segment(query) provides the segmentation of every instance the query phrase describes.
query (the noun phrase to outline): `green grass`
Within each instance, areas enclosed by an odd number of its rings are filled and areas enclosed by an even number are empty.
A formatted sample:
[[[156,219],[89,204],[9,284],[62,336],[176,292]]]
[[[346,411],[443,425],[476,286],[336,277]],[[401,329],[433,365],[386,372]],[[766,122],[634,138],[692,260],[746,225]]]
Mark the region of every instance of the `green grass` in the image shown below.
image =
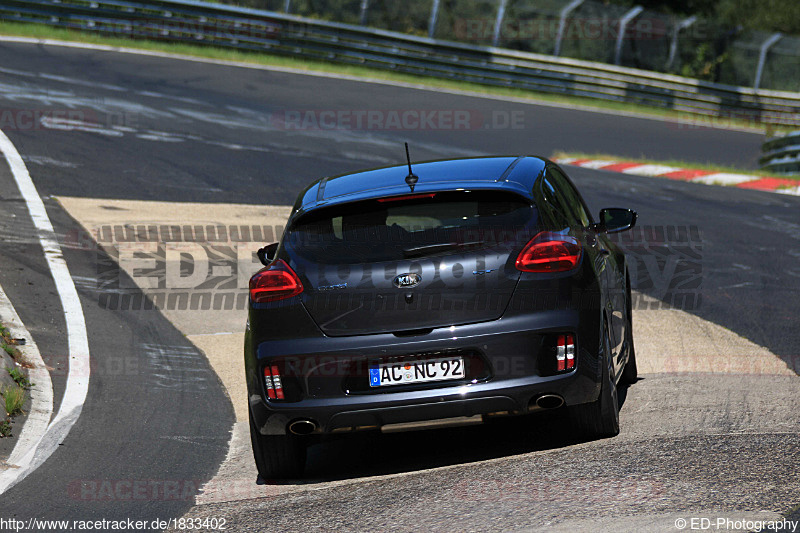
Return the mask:
[[[29,389],[33,384],[28,378],[28,377],[24,375],[20,369],[16,367],[13,367],[8,369],[9,374],[14,381],[22,388]]]
[[[3,400],[4,398],[5,409],[8,416],[13,416],[21,414],[25,399],[25,391],[19,385],[13,384],[15,385],[8,385],[2,392]]]
[[[6,417],[0,417],[0,438],[12,436],[12,417],[22,413],[22,408],[25,402],[26,396],[25,389],[29,389],[33,385],[25,374],[18,367],[10,367],[6,369],[14,383],[0,389],[6,413]],[[9,331],[4,325],[0,324],[0,338],[2,341],[2,347],[12,358],[19,360],[20,353],[15,347]]]
[[[15,343],[11,337],[8,329],[4,326],[0,324],[0,343],[2,344],[2,348],[8,355],[14,359],[17,359],[20,355],[19,350],[15,347]]]
[[[769,134],[785,128],[774,128],[738,119],[719,119],[689,115],[671,110],[628,103],[608,102],[588,98],[553,95],[520,89],[484,86],[475,83],[445,80],[429,77],[398,73],[365,67],[344,65],[279,56],[266,53],[243,52],[216,47],[108,37],[36,24],[25,24],[1,21],[0,34],[45,39],[51,39],[140,49],[219,60],[232,61],[365,78],[488,95],[517,98],[534,102],[546,102],[572,106],[640,114],[676,120],[687,120],[700,124],[762,130]]]
[[[628,161],[646,164],[653,164],[671,166],[678,168],[705,170],[713,172],[722,172],[751,175],[762,177],[768,177],[783,178],[795,180],[800,184],[800,175],[780,175],[764,171],[749,169],[744,169],[733,166],[725,166],[709,163],[703,163],[691,162],[673,159],[663,160],[657,160],[645,158],[637,158],[616,156],[607,154],[599,153],[565,152],[557,151],[551,155],[551,159],[568,158],[594,159],[603,160]]]

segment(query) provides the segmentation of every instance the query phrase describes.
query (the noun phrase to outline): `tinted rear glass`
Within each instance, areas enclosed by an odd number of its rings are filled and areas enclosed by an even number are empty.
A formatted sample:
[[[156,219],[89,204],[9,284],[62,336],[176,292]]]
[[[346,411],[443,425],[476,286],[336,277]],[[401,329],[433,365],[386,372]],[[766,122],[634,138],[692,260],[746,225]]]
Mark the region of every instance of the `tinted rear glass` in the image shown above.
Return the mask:
[[[290,254],[309,261],[338,264],[387,261],[442,255],[506,245],[517,242],[523,234],[529,234],[536,226],[538,216],[535,207],[517,195],[493,191],[457,191],[400,200],[372,200],[323,208],[301,219],[288,230],[284,238],[284,246]]]

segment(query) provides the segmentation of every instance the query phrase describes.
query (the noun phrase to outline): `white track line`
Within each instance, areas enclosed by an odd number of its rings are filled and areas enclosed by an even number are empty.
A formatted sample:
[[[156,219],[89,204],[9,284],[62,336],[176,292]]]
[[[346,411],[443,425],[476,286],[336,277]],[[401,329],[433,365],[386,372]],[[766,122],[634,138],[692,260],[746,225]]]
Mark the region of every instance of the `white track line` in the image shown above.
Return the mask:
[[[26,344],[17,346],[22,356],[22,361],[30,366],[28,376],[33,385],[30,390],[31,398],[31,408],[14,448],[7,461],[8,465],[13,469],[21,468],[30,463],[31,459],[27,455],[38,446],[51,420],[53,409],[53,396],[52,381],[36,344],[34,340],[1,287],[0,288],[0,316],[5,327],[9,330],[12,338],[25,338]],[[0,494],[5,489],[7,477],[12,477],[3,472],[0,476]]]
[[[22,196],[27,206],[35,227],[39,234],[39,240],[61,301],[67,329],[69,367],[64,394],[57,413],[37,445],[24,456],[18,468],[9,469],[0,476],[0,493],[6,491],[40,466],[57,448],[66,437],[79,417],[88,392],[90,365],[88,339],[84,315],[76,288],[70,274],[52,225],[41,198],[19,153],[5,134],[0,130],[0,150],[7,161]]]

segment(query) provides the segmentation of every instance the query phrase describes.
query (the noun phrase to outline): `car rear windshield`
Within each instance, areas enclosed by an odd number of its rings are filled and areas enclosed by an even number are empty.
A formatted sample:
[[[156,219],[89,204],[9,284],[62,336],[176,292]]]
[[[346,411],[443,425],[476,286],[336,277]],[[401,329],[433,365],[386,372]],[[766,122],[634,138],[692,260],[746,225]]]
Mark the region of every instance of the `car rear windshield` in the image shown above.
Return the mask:
[[[333,264],[347,264],[399,260],[450,254],[509,245],[515,246],[524,235],[529,235],[537,223],[537,210],[528,201],[514,194],[498,191],[456,191],[402,196],[357,202],[319,209],[304,217],[288,229],[283,242],[290,254],[309,261]]]

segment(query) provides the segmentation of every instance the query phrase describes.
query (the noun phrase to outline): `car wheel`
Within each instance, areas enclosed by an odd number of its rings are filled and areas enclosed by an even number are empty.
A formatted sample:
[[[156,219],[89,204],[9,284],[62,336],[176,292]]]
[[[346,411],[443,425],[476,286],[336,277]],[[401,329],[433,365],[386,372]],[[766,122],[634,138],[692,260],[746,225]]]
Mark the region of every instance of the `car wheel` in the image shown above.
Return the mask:
[[[597,400],[593,402],[571,406],[569,410],[572,426],[578,437],[592,439],[603,438],[616,436],[619,432],[619,407],[616,385],[613,380],[611,349],[607,328],[604,327],[601,362],[603,366],[600,395]]]
[[[630,289],[630,285],[628,283],[627,292],[627,323],[625,343],[627,347],[628,359],[623,371],[621,379],[624,384],[634,384],[638,379],[638,371],[634,344],[632,324],[632,309]]]
[[[302,437],[291,435],[263,435],[257,430],[251,414],[249,413],[251,442],[254,457],[258,472],[263,481],[278,478],[297,478],[302,476],[304,470],[306,458],[306,443]]]

